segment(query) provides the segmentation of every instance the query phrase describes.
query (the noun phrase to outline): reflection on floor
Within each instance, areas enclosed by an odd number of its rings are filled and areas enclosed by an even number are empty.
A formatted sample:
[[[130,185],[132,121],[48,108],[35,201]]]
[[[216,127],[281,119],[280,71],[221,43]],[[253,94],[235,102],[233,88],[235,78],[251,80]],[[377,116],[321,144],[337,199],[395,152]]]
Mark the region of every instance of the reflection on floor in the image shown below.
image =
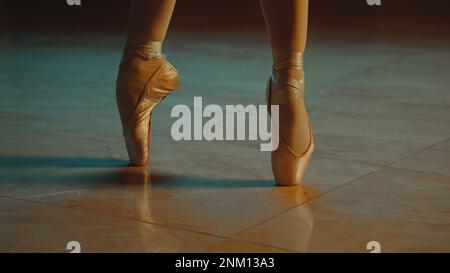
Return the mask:
[[[166,44],[169,58],[182,73],[182,91],[168,98],[155,112],[153,127],[153,155],[151,169],[125,167],[126,157],[114,100],[114,83],[123,35],[27,35],[25,39],[2,38],[0,54],[0,218],[0,251],[66,252],[67,241],[79,241],[83,252],[109,251],[192,252],[316,252],[342,251],[365,252],[368,241],[379,241],[382,251],[450,251],[450,107],[449,48],[441,45],[401,45],[367,42],[344,42],[311,40],[306,58],[307,72],[307,101],[316,135],[317,151],[312,160],[304,187],[273,187],[268,153],[258,151],[259,143],[254,141],[229,142],[175,142],[170,137],[170,107],[180,103],[192,105],[194,96],[202,96],[205,104],[264,104],[264,85],[270,70],[270,52],[264,36],[257,34],[246,35],[198,36],[186,33],[172,33]]]

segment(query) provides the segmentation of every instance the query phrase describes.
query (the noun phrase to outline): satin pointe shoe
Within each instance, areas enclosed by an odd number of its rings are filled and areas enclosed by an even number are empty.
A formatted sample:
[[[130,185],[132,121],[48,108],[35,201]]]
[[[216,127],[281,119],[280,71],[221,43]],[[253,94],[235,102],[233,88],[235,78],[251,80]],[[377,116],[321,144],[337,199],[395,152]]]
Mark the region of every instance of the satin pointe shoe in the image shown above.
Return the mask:
[[[280,117],[280,121],[274,121],[275,125],[271,132],[279,133],[279,145],[277,149],[271,153],[271,161],[273,174],[277,185],[288,186],[299,184],[303,182],[303,178],[309,162],[314,150],[314,140],[311,125],[308,118],[308,125],[309,131],[306,135],[303,131],[300,135],[298,130],[292,130],[299,129],[288,126],[301,126],[296,120],[294,116],[288,116],[296,111],[305,111],[303,107],[304,85],[303,79],[299,80],[295,80],[289,79],[282,81],[282,84],[276,83],[276,78],[273,74],[267,85],[267,98],[269,115],[271,112],[271,105],[279,105]],[[310,137],[306,148],[300,148],[299,142],[300,138],[305,137],[305,135]],[[287,114],[282,117],[281,112],[287,110]]]
[[[120,115],[124,137],[131,166],[140,166],[147,165],[149,161],[150,146],[151,140],[151,116],[153,108],[175,90],[179,89],[179,78],[177,70],[162,56],[148,58],[135,54],[122,58],[116,83],[116,100]]]

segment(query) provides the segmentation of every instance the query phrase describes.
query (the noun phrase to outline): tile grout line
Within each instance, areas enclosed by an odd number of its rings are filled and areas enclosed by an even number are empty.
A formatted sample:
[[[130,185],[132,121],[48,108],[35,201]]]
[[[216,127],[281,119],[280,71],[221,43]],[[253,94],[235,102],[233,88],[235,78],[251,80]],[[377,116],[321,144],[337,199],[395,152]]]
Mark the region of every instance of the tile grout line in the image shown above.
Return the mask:
[[[245,243],[250,244],[256,245],[258,246],[274,248],[280,250],[282,250],[286,252],[288,251],[291,252],[299,253],[299,251],[287,248],[284,248],[267,244],[254,242],[242,240],[243,239],[233,238],[231,237],[226,239],[234,240]]]
[[[447,138],[441,141],[437,142],[436,142],[432,144],[422,148],[414,152],[413,152],[406,156],[400,158],[387,164],[381,166],[385,167],[388,167],[393,165],[394,164],[406,159],[415,155],[427,149],[433,149],[432,147],[440,144],[448,140],[450,140],[450,138]]]
[[[374,167],[382,167],[386,165],[380,165],[379,163],[375,163],[364,161],[349,159],[341,159],[337,157],[334,157],[320,154],[316,155],[314,154],[313,156],[317,158],[332,160],[341,161],[350,163],[354,163],[366,165]]]
[[[37,204],[53,208],[73,210],[101,215],[120,219],[121,220],[129,222],[134,222],[143,224],[148,225],[153,225],[174,230],[182,231],[213,237],[223,240],[234,240],[246,243],[253,245],[264,247],[268,247],[284,251],[292,251],[294,250],[269,245],[252,242],[249,242],[237,239],[232,238],[228,236],[219,235],[210,233],[193,230],[172,226],[165,224],[154,222],[150,222],[137,219],[132,219],[124,217],[113,215],[106,213],[96,212],[78,208],[72,208],[57,204],[25,199],[20,198],[16,197],[1,195],[0,193],[0,198],[2,198],[14,200],[24,202]]]
[[[236,236],[261,224],[281,215],[282,214],[315,200],[340,188],[353,183],[359,179],[379,171],[383,168],[389,167],[394,164],[418,153],[446,141],[450,138],[434,143],[395,161],[382,165],[351,160],[344,160],[347,162],[356,162],[377,167],[378,169],[356,177],[347,182],[337,186],[314,197],[289,208],[267,218],[254,224],[249,227],[245,228],[238,232],[228,236],[219,235],[210,233],[187,229],[179,227],[176,227],[165,224],[134,219],[99,212],[91,211],[80,208],[72,208],[58,204],[20,198],[2,195],[0,193],[0,197],[26,202],[49,206],[50,207],[60,208],[72,210],[73,209],[84,212],[92,213],[100,215],[104,215],[120,219],[126,221],[160,226],[166,228],[188,232],[224,239],[230,239],[261,246],[270,247],[282,250],[294,251],[296,250],[280,248],[275,246],[257,243],[234,238]],[[330,158],[326,156],[319,156],[317,157],[335,160],[340,160],[335,158]],[[410,169],[402,168],[397,168],[410,171]],[[445,175],[433,173],[433,174],[445,176]],[[420,170],[411,170],[415,172]],[[395,166],[390,168],[396,168]]]
[[[257,243],[234,238],[236,236],[261,224],[281,215],[282,214],[315,200],[340,188],[348,185],[363,177],[379,171],[383,168],[387,167],[401,169],[409,171],[416,171],[449,177],[446,175],[412,169],[392,167],[390,166],[394,164],[427,149],[446,141],[450,139],[450,137],[446,139],[430,145],[397,160],[383,165],[361,162],[353,160],[344,160],[347,162],[356,162],[377,167],[378,169],[356,177],[349,181],[328,190],[294,206],[269,217],[254,224],[249,227],[245,228],[240,231],[228,236],[219,235],[200,231],[171,226],[166,224],[129,218],[98,212],[87,210],[80,208],[72,208],[54,203],[50,203],[2,195],[0,193],[0,197],[26,202],[49,206],[50,207],[60,208],[72,210],[73,209],[84,212],[92,213],[100,215],[104,215],[116,218],[126,221],[160,226],[166,228],[199,234],[223,239],[230,239],[261,246],[276,248],[281,250],[296,251],[291,249],[280,248],[275,246]],[[330,158],[325,156],[319,156],[317,157],[335,160],[340,160],[338,159]]]
[[[317,195],[312,198],[291,207],[261,221],[255,224],[248,228],[246,228],[232,235],[230,238],[232,238],[250,229],[254,228],[254,227],[272,219],[281,215],[287,212],[297,208],[301,206],[311,202],[323,196],[324,195],[329,193],[349,184],[354,182],[356,180],[376,172],[380,171],[380,169],[372,171],[354,178],[347,182],[337,186],[327,191],[321,193]]]
[[[386,164],[375,163],[367,161],[358,160],[342,158],[335,157],[324,154],[315,154],[314,157],[322,158],[325,159],[342,161],[368,165],[370,166],[379,167],[384,167],[389,166],[416,154],[426,149],[431,149],[439,151],[448,151],[448,150],[436,148],[433,148],[433,146],[438,145],[448,140],[450,140],[450,138],[448,138],[441,141],[440,141],[424,147],[407,155],[395,160],[390,162]]]
[[[9,199],[19,201],[47,206],[52,208],[65,209],[72,211],[75,210],[81,212],[85,212],[116,218],[129,222],[142,223],[142,224],[159,226],[165,228],[198,234],[217,238],[223,240],[231,239],[263,247],[269,247],[280,250],[285,251],[294,251],[289,249],[257,243],[252,242],[248,242],[237,239],[233,239],[229,236],[226,236],[210,233],[178,227],[156,222],[145,221],[143,220],[135,219],[114,215],[108,213],[104,213],[93,211],[88,210],[80,208],[73,208],[58,204],[26,199],[18,197],[7,196],[0,193],[0,198]]]
[[[421,170],[415,169],[410,169],[402,167],[399,167],[387,166],[383,168],[388,168],[401,170],[411,172],[415,172],[419,173],[430,174],[436,176],[444,177],[446,178],[450,178],[450,175],[443,174],[434,172]]]
[[[445,152],[449,152],[450,154],[450,150],[448,150],[441,148],[436,148],[432,147],[429,149],[436,151]]]
[[[71,211],[75,210],[79,212],[91,213],[99,215],[107,216],[119,219],[126,221],[146,224],[155,225],[171,229],[179,230],[183,231],[190,232],[216,237],[223,239],[228,239],[228,237],[220,235],[204,232],[192,230],[184,228],[170,226],[166,224],[135,219],[114,215],[108,213],[104,213],[95,211],[91,211],[86,209],[69,207],[55,203],[51,203],[40,201],[25,199],[18,197],[7,196],[0,193],[0,198],[12,199],[13,200],[36,204],[43,205],[54,208],[64,209],[71,210]]]
[[[324,195],[336,190],[342,187],[353,183],[357,180],[364,177],[380,171],[381,169],[386,168],[395,168],[397,167],[390,167],[397,162],[414,155],[424,150],[432,147],[446,141],[450,139],[450,137],[446,139],[430,145],[418,150],[418,151],[414,152],[407,156],[401,158],[396,161],[392,162],[383,165],[379,165],[371,164],[380,168],[377,170],[371,171],[365,174],[359,176],[347,182],[337,186],[314,197],[301,203],[296,205],[266,219],[256,224],[249,228],[244,229],[230,237],[231,238],[235,237],[240,234],[276,217],[277,217],[284,213],[294,209],[317,199]],[[412,170],[404,168],[397,168],[398,169],[402,169],[410,171],[420,171],[418,170]],[[432,173],[433,174],[449,177],[447,175]],[[419,172],[424,172],[423,170]],[[432,172],[427,172],[430,173]]]

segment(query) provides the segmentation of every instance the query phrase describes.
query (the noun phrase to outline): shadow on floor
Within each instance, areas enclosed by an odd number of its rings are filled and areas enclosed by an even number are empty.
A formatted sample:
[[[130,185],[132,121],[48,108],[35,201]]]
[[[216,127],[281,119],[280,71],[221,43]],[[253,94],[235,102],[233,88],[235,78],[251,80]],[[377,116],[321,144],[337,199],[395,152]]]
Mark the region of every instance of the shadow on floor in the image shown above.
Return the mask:
[[[65,157],[0,157],[0,169],[10,171],[3,179],[25,185],[29,183],[34,184],[43,184],[47,185],[52,184],[74,184],[81,187],[93,187],[100,186],[104,187],[129,186],[142,184],[150,181],[153,187],[198,188],[230,188],[253,187],[272,187],[275,185],[274,180],[230,179],[176,176],[164,173],[151,173],[148,167],[134,167],[128,166],[128,160],[101,158]],[[20,169],[20,172],[14,172],[14,169]],[[33,173],[26,172],[33,170]]]
[[[123,167],[128,165],[128,161],[124,160],[103,158],[95,158],[73,157],[18,157],[15,156],[11,157],[0,157],[0,167],[8,167],[12,168],[17,167],[28,167],[32,168],[47,167],[61,167],[86,168],[93,167],[91,168],[114,167]]]

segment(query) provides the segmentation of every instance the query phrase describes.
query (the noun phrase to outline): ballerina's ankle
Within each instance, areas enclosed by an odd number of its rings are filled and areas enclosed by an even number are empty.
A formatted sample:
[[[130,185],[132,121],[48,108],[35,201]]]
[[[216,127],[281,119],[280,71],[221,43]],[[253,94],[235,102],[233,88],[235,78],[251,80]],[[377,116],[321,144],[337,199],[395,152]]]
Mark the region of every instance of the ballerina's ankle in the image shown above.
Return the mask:
[[[272,82],[279,87],[277,89],[285,90],[289,92],[303,93],[304,74],[303,65],[303,52],[297,51],[272,51],[273,63]],[[296,90],[301,89],[303,90]]]
[[[139,56],[146,60],[154,58],[159,58],[163,57],[162,50],[162,42],[156,41],[150,41],[146,43],[139,43],[135,44],[131,43],[127,43],[124,50],[122,57],[123,60],[127,57],[132,56]]]

